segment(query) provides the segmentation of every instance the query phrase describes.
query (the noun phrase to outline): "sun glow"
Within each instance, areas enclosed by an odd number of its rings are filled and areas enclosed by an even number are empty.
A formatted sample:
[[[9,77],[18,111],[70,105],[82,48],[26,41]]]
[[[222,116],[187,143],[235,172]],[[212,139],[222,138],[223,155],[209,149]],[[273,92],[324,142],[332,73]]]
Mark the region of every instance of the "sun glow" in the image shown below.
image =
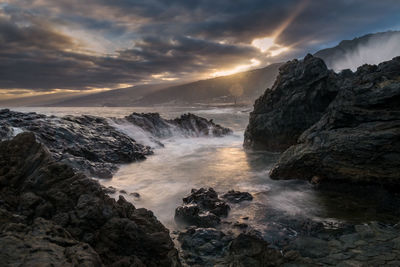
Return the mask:
[[[253,46],[259,49],[263,53],[268,53],[272,57],[276,56],[291,49],[290,46],[284,46],[277,43],[276,41],[281,34],[289,27],[301,12],[306,8],[310,1],[311,0],[302,0],[296,7],[293,11],[280,25],[273,33],[273,35],[260,38],[254,39],[251,44]]]
[[[261,52],[265,53],[267,51],[275,44],[274,41],[275,41],[274,38],[270,37],[267,37],[263,38],[255,39],[252,41],[252,45],[257,48],[261,50]]]
[[[210,75],[211,77],[215,77],[231,75],[236,73],[241,72],[248,70],[253,67],[259,66],[261,62],[259,60],[255,59],[251,59],[250,62],[250,64],[246,64],[237,66],[232,69],[228,70],[224,70],[218,71],[215,72]]]

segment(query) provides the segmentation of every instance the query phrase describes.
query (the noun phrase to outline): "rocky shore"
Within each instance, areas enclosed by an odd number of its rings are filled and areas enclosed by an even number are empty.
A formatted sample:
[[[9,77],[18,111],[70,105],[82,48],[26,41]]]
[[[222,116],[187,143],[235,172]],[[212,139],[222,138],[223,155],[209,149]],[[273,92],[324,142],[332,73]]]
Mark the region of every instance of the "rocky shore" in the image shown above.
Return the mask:
[[[286,218],[280,218],[275,222],[271,211],[268,210],[270,227],[277,223],[281,224],[279,232],[290,238],[277,243],[271,243],[265,240],[270,238],[254,228],[251,224],[232,222],[227,215],[232,208],[239,208],[238,206],[232,207],[223,198],[224,194],[218,194],[213,188],[201,188],[193,189],[189,195],[183,199],[183,205],[176,208],[175,219],[181,226],[183,222],[187,227],[178,232],[173,233],[178,242],[183,263],[192,266],[349,266],[398,266],[400,262],[400,222],[391,224],[378,223],[374,221],[360,224],[343,223],[338,225],[329,225],[298,216],[278,215]],[[228,194],[235,192],[236,199],[243,201],[252,201],[250,198],[251,194],[231,190]],[[291,235],[282,231],[292,231]],[[213,223],[205,225],[204,221]],[[224,207],[217,210],[216,207]]]
[[[141,160],[152,153],[152,148],[143,145],[113,126],[113,122],[131,123],[142,128],[159,140],[163,137],[152,129],[168,129],[171,135],[178,131],[181,135],[189,137],[210,136],[224,136],[232,131],[210,121],[192,114],[186,114],[174,120],[163,120],[159,114],[133,114],[122,119],[111,118],[107,119],[91,116],[66,116],[62,118],[31,113],[21,113],[5,109],[0,111],[0,165],[0,260],[4,266],[181,266],[180,258],[168,231],[157,219],[151,211],[141,208],[137,208],[120,195],[117,201],[107,195],[113,188],[105,188],[90,177],[110,178],[117,169],[118,164]],[[140,194],[132,193],[136,197],[140,198]]]
[[[179,134],[188,137],[211,136],[223,136],[231,133],[230,129],[218,125],[211,121],[192,114],[186,114],[174,120],[165,120],[157,113],[140,114],[134,113],[124,118],[104,118],[86,115],[58,117],[32,113],[23,113],[2,109],[0,113],[0,140],[10,138],[23,131],[33,132],[41,143],[47,147],[56,161],[68,164],[76,170],[97,178],[111,178],[118,169],[119,164],[128,163],[144,159],[153,153],[152,147],[143,145],[129,135],[114,127],[120,123],[131,124],[141,128],[158,143],[162,145],[162,138],[170,137],[174,134]]]
[[[273,87],[265,92],[255,103],[245,135],[244,146],[251,148],[257,148],[275,151],[284,151],[275,167],[270,174],[273,179],[293,179],[297,178],[313,180],[319,183],[328,180],[342,180],[358,183],[372,183],[398,186],[400,182],[400,108],[400,56],[377,66],[366,65],[359,67],[355,73],[346,70],[338,74],[328,70],[323,61],[308,54],[302,61],[293,60],[282,66],[278,77]]]
[[[167,230],[154,216],[152,212],[145,209],[137,209],[121,196],[117,202],[105,194],[98,182],[76,172],[66,164],[55,161],[47,149],[36,141],[35,134],[26,132],[18,135],[10,141],[0,142],[0,231],[0,260],[6,266],[154,266],[180,266],[177,252]]]

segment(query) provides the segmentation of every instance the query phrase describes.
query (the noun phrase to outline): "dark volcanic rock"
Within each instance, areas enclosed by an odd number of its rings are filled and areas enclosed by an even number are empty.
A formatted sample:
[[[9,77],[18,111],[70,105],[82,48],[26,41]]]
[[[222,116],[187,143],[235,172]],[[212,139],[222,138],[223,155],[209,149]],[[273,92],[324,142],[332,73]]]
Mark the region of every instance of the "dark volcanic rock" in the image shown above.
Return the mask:
[[[230,209],[229,205],[225,203],[225,202],[218,198],[218,194],[217,194],[212,187],[207,189],[203,188],[198,189],[200,190],[192,189],[191,194],[187,197],[183,198],[183,205],[178,207],[175,212],[175,219],[177,223],[181,223],[190,225],[194,225],[200,227],[214,227],[220,224],[220,217],[226,217]]]
[[[190,227],[187,231],[179,233],[178,240],[184,253],[183,252],[183,257],[187,263],[191,265],[198,264],[204,266],[214,266],[216,262],[222,258],[226,255],[227,247],[229,243],[234,237],[231,235],[227,235],[221,231],[213,228],[198,228]]]
[[[226,261],[229,265],[227,266],[252,266],[256,267],[267,266],[280,266],[284,264],[285,260],[278,250],[272,249],[268,247],[268,243],[262,239],[262,237],[255,231],[250,231],[246,233],[242,233],[231,242],[229,246],[229,254]]]
[[[279,74],[272,88],[265,91],[264,95],[257,99],[254,105],[254,110],[250,115],[250,119],[245,133],[244,146],[248,148],[259,149],[263,149],[271,151],[283,151],[292,145],[296,143],[298,137],[308,128],[315,123],[321,118],[327,107],[337,94],[339,88],[337,83],[336,74],[332,71],[328,70],[324,62],[320,59],[308,55],[301,61],[295,60],[291,61],[280,67]]]
[[[243,192],[232,190],[229,191],[223,195],[221,197],[233,203],[238,203],[244,201],[249,201],[253,200],[253,196],[249,193],[247,192]]]
[[[208,120],[190,113],[182,115],[178,118],[171,120],[164,119],[157,113],[133,113],[125,118],[126,120],[135,125],[150,133],[155,137],[160,138],[170,137],[177,134],[189,137],[213,136],[218,137],[224,136],[232,133],[231,129],[225,128],[215,123],[211,120]]]
[[[97,181],[88,178],[84,175],[77,173],[69,166],[55,161],[44,146],[36,142],[34,133],[22,133],[10,141],[0,142],[0,231],[0,261],[9,265],[47,266],[53,264],[57,266],[98,266],[102,264],[117,266],[180,266],[176,251],[168,231],[154,216],[151,211],[136,208],[122,197],[117,201],[107,196]]]
[[[377,66],[364,65],[346,79],[339,93],[320,120],[302,134],[297,145],[290,147],[281,157],[278,163],[271,172],[271,178],[284,179],[297,178],[310,179],[314,176],[318,176],[321,183],[326,179],[336,180],[341,179],[357,182],[368,182],[388,184],[400,184],[400,56],[390,61],[382,63]]]
[[[183,115],[180,117],[173,120],[169,120],[170,123],[178,127],[185,135],[192,136],[215,136],[219,137],[227,135],[232,133],[231,129],[225,128],[215,123],[211,120],[208,120],[190,113]]]
[[[137,143],[131,138],[119,131],[109,125],[106,119],[92,116],[79,116],[81,117],[68,116],[61,118],[33,113],[23,113],[6,110],[0,110],[0,124],[18,128],[22,131],[30,131],[34,133],[41,142],[47,146],[55,160],[69,164],[77,170],[82,171],[90,175],[101,178],[111,178],[113,174],[117,169],[117,164],[133,162],[134,161],[144,159],[146,155],[151,154],[150,148]]]

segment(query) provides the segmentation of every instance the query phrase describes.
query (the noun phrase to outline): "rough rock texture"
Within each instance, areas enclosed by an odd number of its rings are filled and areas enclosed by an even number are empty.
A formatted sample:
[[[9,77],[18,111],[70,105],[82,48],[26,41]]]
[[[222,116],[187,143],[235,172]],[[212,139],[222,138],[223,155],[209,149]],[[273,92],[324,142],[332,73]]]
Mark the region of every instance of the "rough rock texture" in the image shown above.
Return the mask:
[[[42,143],[46,145],[56,160],[64,163],[68,163],[77,170],[82,171],[89,175],[101,178],[111,178],[113,174],[117,169],[117,164],[133,162],[134,161],[144,159],[146,155],[151,154],[150,148],[137,143],[131,138],[119,131],[109,125],[106,119],[92,116],[66,116],[61,118],[33,113],[24,113],[11,111],[6,108],[0,111],[0,124],[4,127],[8,127],[10,132],[6,137],[12,136],[12,132],[16,130],[33,132]]]
[[[222,136],[232,133],[230,129],[217,125],[211,121],[192,114],[183,115],[175,120],[165,120],[157,113],[134,113],[122,119],[111,118],[107,119],[93,116],[66,116],[61,118],[33,113],[24,113],[11,111],[3,108],[0,112],[0,140],[8,139],[23,131],[32,131],[42,143],[46,145],[56,160],[70,165],[76,170],[83,172],[88,175],[100,178],[111,178],[118,168],[118,164],[128,163],[144,159],[149,155],[153,153],[151,148],[135,141],[129,132],[124,132],[114,127],[121,123],[131,123],[141,128],[145,131],[154,136],[154,142],[162,146],[158,138],[169,137],[177,133],[186,137],[211,136]]]
[[[53,262],[55,266],[98,266],[102,264],[111,266],[180,266],[176,251],[168,231],[154,216],[151,211],[136,208],[121,196],[117,202],[105,194],[98,182],[76,172],[67,165],[54,161],[46,148],[41,144],[36,142],[35,134],[27,132],[17,135],[13,140],[0,142],[0,262],[13,266],[50,266]]]
[[[215,136],[219,137],[227,135],[232,133],[232,130],[223,127],[219,125],[214,123],[213,120],[208,120],[190,113],[186,114],[182,114],[181,117],[168,121],[172,124],[176,126],[183,131],[185,135],[192,136]]]
[[[368,182],[400,185],[400,56],[390,61],[382,63],[377,66],[365,65],[361,67],[353,74],[349,73],[343,83],[339,93],[319,121],[303,133],[299,139],[299,144],[291,147],[283,153],[278,163],[270,174],[272,178],[283,179],[297,178],[310,179],[314,176],[318,176],[320,181],[327,179],[335,180],[342,179],[357,182]]]
[[[157,113],[133,113],[125,118],[126,120],[132,123],[155,136],[156,137],[161,138],[170,137],[177,134],[189,137],[211,136],[222,137],[233,132],[229,129],[214,123],[212,120],[208,120],[190,113],[182,115],[178,118],[171,120],[164,119]]]
[[[253,200],[253,196],[250,193],[246,192],[234,191],[236,190],[231,190],[226,193],[222,195],[222,197],[230,202],[234,203],[238,203],[244,201],[249,201]]]
[[[332,71],[328,70],[324,62],[320,59],[308,55],[301,61],[295,60],[291,61],[280,67],[279,74],[272,88],[267,90],[254,104],[254,110],[250,115],[249,123],[245,132],[244,146],[248,148],[259,149],[263,149],[271,151],[283,151],[292,145],[296,143],[298,137],[308,128],[319,120],[332,100],[334,99],[338,91],[337,75]]]
[[[214,227],[221,223],[220,217],[226,217],[230,209],[229,205],[222,200],[218,198],[218,194],[214,190],[213,188],[201,188],[197,190],[192,188],[191,194],[187,197],[183,198],[183,205],[178,207],[175,212],[175,221],[180,224],[194,225],[200,227]]]

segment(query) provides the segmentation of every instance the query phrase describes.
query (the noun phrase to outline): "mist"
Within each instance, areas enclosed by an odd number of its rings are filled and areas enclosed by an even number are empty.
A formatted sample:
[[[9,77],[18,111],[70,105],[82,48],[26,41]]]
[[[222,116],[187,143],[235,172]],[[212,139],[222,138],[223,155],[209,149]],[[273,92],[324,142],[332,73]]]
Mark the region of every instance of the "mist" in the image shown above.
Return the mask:
[[[365,41],[361,40],[357,46],[353,49],[349,50],[346,49],[343,55],[332,60],[330,64],[327,65],[335,71],[340,71],[344,69],[350,69],[354,71],[360,66],[364,64],[378,64],[384,61],[390,60],[395,57],[400,55],[400,32],[394,32],[391,34],[384,34],[380,36],[374,36],[369,38]]]

